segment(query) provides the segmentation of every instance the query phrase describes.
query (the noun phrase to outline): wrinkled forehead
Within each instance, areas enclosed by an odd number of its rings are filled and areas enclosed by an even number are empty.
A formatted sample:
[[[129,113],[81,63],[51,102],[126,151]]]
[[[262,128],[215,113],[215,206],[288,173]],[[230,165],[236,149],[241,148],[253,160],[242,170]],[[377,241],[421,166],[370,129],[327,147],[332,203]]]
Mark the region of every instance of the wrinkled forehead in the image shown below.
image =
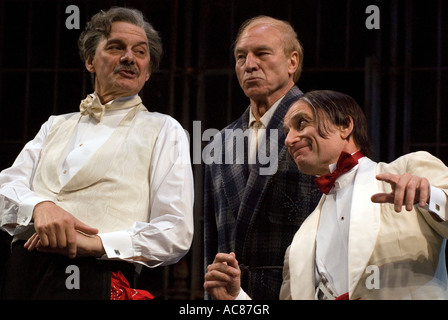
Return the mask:
[[[107,37],[108,39],[113,38],[118,38],[129,41],[134,41],[143,42],[147,43],[148,41],[146,33],[144,29],[134,24],[127,22],[122,21],[118,21],[112,23],[110,32]]]
[[[251,44],[255,43],[259,45],[275,44],[276,46],[280,45],[282,39],[282,35],[276,27],[271,24],[263,23],[257,23],[249,26],[241,33],[236,42],[235,48],[243,47]]]

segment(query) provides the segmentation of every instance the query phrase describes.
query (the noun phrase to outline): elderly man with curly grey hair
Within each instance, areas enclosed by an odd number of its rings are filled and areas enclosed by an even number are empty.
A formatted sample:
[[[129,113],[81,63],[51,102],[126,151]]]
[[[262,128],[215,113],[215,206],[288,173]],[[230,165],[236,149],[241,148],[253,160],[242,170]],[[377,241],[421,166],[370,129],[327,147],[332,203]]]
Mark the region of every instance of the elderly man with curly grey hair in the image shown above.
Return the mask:
[[[92,17],[78,41],[80,55],[92,77],[94,92],[80,102],[80,111],[51,117],[42,126],[36,137],[25,146],[12,166],[0,172],[0,228],[13,236],[12,252],[3,277],[0,295],[1,299],[150,299],[154,297],[148,291],[132,289],[134,265],[152,267],[176,263],[189,251],[193,234],[193,183],[188,140],[180,124],[170,116],[148,111],[138,94],[159,65],[162,53],[162,45],[159,35],[138,10],[115,7],[107,11],[101,11]]]

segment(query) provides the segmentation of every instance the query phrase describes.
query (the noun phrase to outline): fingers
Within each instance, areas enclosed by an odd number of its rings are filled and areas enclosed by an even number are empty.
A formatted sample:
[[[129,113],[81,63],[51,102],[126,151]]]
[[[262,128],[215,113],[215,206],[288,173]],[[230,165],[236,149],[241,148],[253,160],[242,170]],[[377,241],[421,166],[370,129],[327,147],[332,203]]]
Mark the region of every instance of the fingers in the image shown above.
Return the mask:
[[[391,193],[379,193],[372,196],[371,200],[376,203],[390,203],[394,204],[394,210],[400,213],[404,205],[407,211],[411,211],[415,203],[423,207],[429,202],[430,196],[430,185],[427,179],[406,173],[402,175],[397,175],[389,173],[385,173],[383,174],[379,174],[376,178],[381,181],[385,181],[391,185],[392,191]]]
[[[73,217],[74,221],[74,227],[75,229],[84,233],[88,235],[94,235],[98,234],[99,230],[96,228],[91,227],[77,219]]]
[[[39,242],[40,247],[43,248],[59,249],[58,252],[64,252],[68,257],[72,258],[76,257],[77,251],[77,231],[80,231],[88,235],[94,235],[98,233],[98,229],[90,227],[74,217],[69,213],[52,202],[42,202],[35,206],[33,213],[34,225]],[[35,237],[31,237],[27,246],[31,250],[36,248],[37,244]]]
[[[229,254],[223,253],[218,253],[215,257],[214,262],[207,267],[207,273],[210,272],[211,276],[216,276],[221,279],[227,279],[237,277],[241,274],[240,273],[239,266],[234,254],[233,252]]]
[[[67,254],[69,258],[75,258],[76,256],[77,250],[76,231],[74,228],[70,228],[66,229],[67,238],[66,245],[67,250]]]
[[[29,251],[31,251],[37,248],[38,246],[39,241],[40,241],[39,237],[37,233],[34,233],[27,241],[24,245],[24,248],[28,250]]]
[[[234,253],[227,254],[223,253],[219,253],[215,256],[214,262],[207,267],[207,271],[204,277],[205,280],[204,287],[215,299],[234,299],[238,294],[240,290],[240,277],[241,273]]]

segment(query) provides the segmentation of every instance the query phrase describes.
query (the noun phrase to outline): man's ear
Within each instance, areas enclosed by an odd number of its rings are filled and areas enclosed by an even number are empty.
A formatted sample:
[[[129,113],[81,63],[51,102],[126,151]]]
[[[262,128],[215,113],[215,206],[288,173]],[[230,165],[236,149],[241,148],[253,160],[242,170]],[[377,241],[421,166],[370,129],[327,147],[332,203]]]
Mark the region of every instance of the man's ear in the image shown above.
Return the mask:
[[[349,138],[353,132],[354,124],[353,118],[350,116],[347,117],[346,125],[344,125],[340,126],[340,132],[341,138],[345,140]]]
[[[299,64],[299,56],[297,51],[293,51],[295,52],[292,52],[289,59],[290,63],[288,68],[289,74],[293,75],[297,69]]]
[[[91,73],[94,73],[95,71],[93,63],[93,57],[89,56],[89,58],[88,56],[85,62],[85,66],[87,70]]]

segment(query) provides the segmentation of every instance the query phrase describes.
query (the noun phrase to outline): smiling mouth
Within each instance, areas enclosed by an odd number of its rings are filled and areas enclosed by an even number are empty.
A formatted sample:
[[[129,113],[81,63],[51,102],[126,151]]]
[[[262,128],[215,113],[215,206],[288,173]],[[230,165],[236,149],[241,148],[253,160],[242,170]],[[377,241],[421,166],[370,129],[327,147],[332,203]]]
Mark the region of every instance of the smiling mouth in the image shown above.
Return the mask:
[[[311,149],[311,145],[307,143],[303,143],[299,145],[297,144],[293,147],[290,149],[290,153],[294,159],[302,155],[306,148]]]

